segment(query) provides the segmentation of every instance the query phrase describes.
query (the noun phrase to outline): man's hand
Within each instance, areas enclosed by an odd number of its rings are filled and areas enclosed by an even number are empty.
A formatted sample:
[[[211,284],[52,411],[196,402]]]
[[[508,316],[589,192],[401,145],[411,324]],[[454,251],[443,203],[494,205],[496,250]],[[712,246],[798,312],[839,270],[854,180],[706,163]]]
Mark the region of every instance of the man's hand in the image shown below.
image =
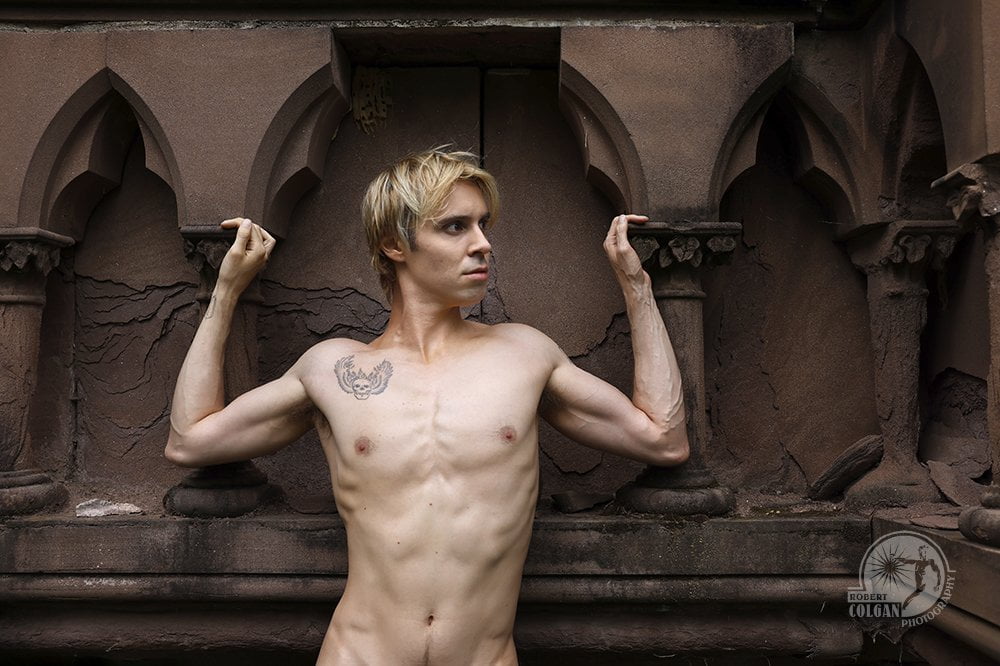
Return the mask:
[[[274,238],[260,226],[245,218],[231,218],[222,222],[220,226],[227,229],[238,228],[236,239],[226,255],[220,267],[217,285],[238,294],[243,292],[255,276],[265,265],[276,243]]]
[[[629,242],[627,236],[628,223],[644,223],[648,221],[648,216],[629,214],[624,214],[615,217],[612,221],[608,234],[604,242],[604,247],[616,276],[622,287],[646,284],[649,278],[642,268],[638,255]]]

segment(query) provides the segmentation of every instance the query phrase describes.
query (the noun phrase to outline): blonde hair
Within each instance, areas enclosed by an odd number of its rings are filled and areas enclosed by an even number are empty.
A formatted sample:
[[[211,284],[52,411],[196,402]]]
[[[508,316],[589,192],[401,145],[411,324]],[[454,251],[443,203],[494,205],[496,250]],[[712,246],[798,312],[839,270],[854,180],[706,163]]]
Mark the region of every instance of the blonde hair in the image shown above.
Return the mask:
[[[456,182],[467,181],[477,186],[485,201],[489,215],[489,225],[496,223],[499,207],[499,196],[495,178],[478,165],[478,158],[474,153],[458,151],[447,152],[437,149],[410,154],[377,175],[368,187],[361,206],[362,219],[369,247],[372,266],[378,274],[383,291],[390,302],[396,278],[395,264],[383,254],[381,247],[385,241],[395,239],[405,250],[414,247],[415,233],[421,225],[440,216]]]

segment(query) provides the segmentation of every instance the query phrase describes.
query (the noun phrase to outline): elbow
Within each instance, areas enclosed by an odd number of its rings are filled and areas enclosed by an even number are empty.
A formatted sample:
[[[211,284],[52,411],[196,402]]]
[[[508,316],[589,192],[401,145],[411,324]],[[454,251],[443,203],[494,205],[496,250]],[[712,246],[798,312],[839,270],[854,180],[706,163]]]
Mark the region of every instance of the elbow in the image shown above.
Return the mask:
[[[171,427],[164,453],[164,457],[173,464],[183,467],[198,467],[199,465],[192,454],[191,446],[184,438]]]
[[[665,432],[657,442],[653,461],[649,461],[654,465],[664,467],[671,467],[681,465],[688,460],[690,453],[690,448],[685,421],[681,422]]]

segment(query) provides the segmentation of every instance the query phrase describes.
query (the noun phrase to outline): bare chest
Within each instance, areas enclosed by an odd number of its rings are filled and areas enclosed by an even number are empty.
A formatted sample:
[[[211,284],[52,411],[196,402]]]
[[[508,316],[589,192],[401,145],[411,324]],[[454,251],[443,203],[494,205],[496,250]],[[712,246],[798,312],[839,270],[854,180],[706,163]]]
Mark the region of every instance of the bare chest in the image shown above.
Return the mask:
[[[502,354],[474,354],[432,365],[412,363],[368,352],[338,359],[331,370],[311,376],[307,387],[325,419],[319,431],[334,473],[347,483],[353,478],[385,481],[478,474],[535,459],[537,442],[537,404],[546,379],[542,369]]]

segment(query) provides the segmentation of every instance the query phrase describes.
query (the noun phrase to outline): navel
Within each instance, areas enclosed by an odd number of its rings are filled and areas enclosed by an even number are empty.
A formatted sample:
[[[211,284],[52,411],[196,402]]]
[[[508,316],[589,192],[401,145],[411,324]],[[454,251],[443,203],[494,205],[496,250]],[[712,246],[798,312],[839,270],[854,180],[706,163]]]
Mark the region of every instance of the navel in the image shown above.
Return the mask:
[[[356,453],[360,455],[368,455],[374,447],[370,439],[364,436],[362,436],[355,441],[354,446]]]
[[[426,622],[428,626],[432,625],[433,621],[434,623],[434,618],[433,614],[429,615],[428,616]]]
[[[515,429],[511,426],[503,426],[499,431],[499,435],[502,441],[510,443],[514,442],[517,438],[517,434]]]

